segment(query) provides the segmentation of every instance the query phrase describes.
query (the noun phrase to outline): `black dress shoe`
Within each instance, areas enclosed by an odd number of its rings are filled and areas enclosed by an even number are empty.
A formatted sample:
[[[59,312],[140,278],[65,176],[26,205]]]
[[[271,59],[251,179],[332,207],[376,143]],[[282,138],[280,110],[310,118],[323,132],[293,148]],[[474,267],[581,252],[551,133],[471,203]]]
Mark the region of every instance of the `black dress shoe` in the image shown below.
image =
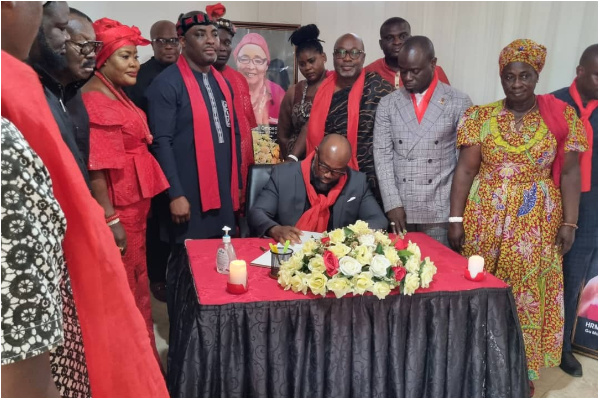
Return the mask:
[[[166,284],[163,282],[155,282],[150,284],[150,289],[153,295],[158,301],[166,303],[167,299],[166,290]]]
[[[574,377],[582,377],[582,367],[578,360],[574,356],[571,352],[563,352],[562,355],[560,367],[563,371],[570,375]]]

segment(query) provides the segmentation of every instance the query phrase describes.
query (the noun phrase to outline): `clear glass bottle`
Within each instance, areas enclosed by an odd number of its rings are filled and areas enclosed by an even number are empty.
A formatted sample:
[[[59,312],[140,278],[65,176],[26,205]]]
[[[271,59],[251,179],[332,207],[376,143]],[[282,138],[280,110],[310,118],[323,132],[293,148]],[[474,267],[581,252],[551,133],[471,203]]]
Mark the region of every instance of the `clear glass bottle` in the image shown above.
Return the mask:
[[[216,268],[219,273],[225,274],[229,274],[229,266],[230,262],[236,259],[236,254],[230,237],[228,233],[231,228],[224,226],[223,231],[224,229],[225,234],[223,237],[223,241],[220,245],[217,251],[216,260]]]

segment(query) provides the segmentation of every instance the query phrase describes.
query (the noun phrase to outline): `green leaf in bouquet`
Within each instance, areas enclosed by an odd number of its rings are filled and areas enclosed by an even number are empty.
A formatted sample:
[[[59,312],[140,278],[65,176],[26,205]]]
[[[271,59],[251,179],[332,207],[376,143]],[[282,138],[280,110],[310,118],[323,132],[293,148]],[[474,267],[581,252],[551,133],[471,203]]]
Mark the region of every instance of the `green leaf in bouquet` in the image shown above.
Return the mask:
[[[381,243],[379,243],[376,248],[375,251],[375,253],[382,255],[384,255],[384,252],[383,247]]]
[[[349,227],[344,227],[343,229],[346,236],[346,237],[350,237],[355,236],[355,232],[348,228]]]

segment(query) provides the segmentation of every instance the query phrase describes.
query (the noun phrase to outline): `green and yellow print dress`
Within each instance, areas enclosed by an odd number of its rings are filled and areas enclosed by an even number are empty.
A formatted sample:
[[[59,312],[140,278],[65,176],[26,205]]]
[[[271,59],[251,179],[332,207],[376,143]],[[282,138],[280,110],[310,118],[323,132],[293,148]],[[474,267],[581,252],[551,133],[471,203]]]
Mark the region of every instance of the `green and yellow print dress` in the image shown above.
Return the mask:
[[[560,364],[564,322],[562,257],[554,243],[562,220],[562,203],[560,189],[554,185],[551,175],[551,167],[557,151],[557,143],[538,111],[525,115],[520,133],[516,131],[514,116],[505,109],[502,100],[488,105],[470,107],[459,123],[457,146],[481,145],[482,159],[480,169],[474,180],[468,197],[464,214],[465,244],[462,254],[467,257],[478,253],[485,258],[485,269],[512,286],[524,338],[530,380],[539,379],[539,369]],[[563,114],[571,128],[565,142],[565,151],[581,152],[586,150],[587,144],[584,128],[572,107],[568,107]]]

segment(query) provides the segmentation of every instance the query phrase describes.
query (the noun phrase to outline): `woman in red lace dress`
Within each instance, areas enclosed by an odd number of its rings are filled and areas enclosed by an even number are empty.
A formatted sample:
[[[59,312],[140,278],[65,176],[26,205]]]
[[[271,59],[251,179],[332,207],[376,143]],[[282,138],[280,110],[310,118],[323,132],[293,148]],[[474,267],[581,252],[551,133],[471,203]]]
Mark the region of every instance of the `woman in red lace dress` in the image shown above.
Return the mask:
[[[104,17],[93,24],[97,39],[103,42],[103,47],[97,54],[95,74],[82,89],[84,102],[89,115],[90,125],[90,148],[89,169],[93,196],[104,209],[107,222],[121,251],[130,287],[137,305],[146,323],[151,342],[154,347],[154,335],[146,263],[145,239],[146,221],[152,197],[168,188],[168,183],[157,162],[147,149],[152,140],[144,112],[133,104],[123,92],[122,87],[134,85],[140,67],[136,46],[151,44],[142,37],[138,28],[126,26]]]

